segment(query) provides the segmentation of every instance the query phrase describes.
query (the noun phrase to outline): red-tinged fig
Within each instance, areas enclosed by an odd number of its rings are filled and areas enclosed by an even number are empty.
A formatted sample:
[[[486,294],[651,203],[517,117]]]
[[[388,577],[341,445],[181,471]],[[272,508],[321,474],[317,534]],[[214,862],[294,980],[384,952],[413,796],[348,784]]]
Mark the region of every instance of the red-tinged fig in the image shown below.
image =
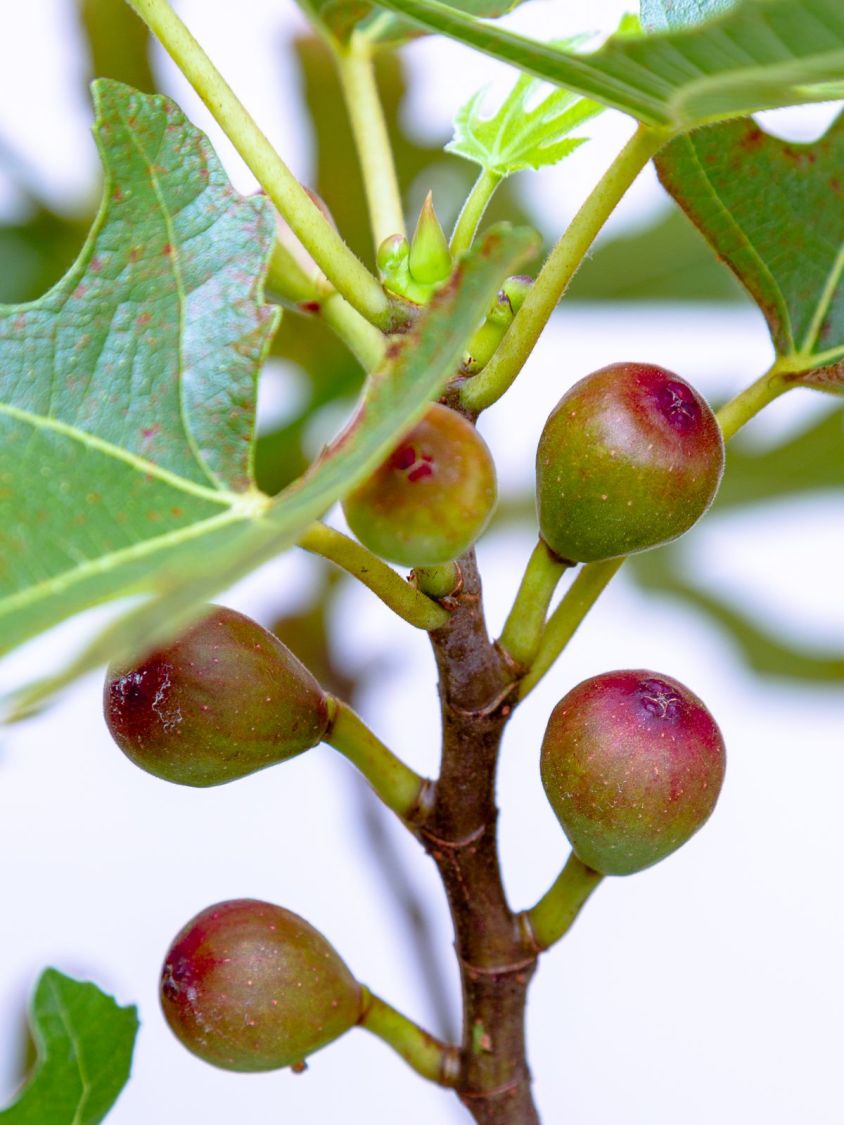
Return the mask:
[[[684,844],[709,818],[719,795],[725,771],[725,750],[720,730],[706,707],[690,690],[671,678],[645,670],[608,672],[580,683],[557,704],[550,718],[542,745],[541,774],[546,794],[580,861],[605,875],[628,875],[658,862]]]
[[[596,371],[575,384],[562,398],[544,426],[537,453],[537,499],[541,535],[557,555],[572,562],[595,562],[640,551],[671,541],[687,531],[711,505],[723,474],[724,447],[719,425],[707,403],[687,382],[661,367],[637,363],[617,363]]]
[[[214,608],[176,640],[132,667],[110,667],[104,688],[104,712],[111,735],[126,755],[144,770],[175,783],[200,787],[222,784],[297,755],[321,742],[329,721],[326,697],[316,680],[279,640],[248,617],[223,606]]]
[[[441,404],[434,404],[419,424],[398,445],[388,459],[360,486],[348,494],[342,505],[350,527],[363,545],[390,561],[412,567],[436,566],[452,561],[470,547],[485,528],[496,502],[495,469],[488,447],[468,420]]]
[[[262,901],[243,899],[214,904],[194,917],[176,937],[167,954],[162,971],[160,993],[162,1008],[171,1030],[186,1048],[210,1064],[233,1071],[266,1071],[300,1064],[305,1057],[339,1037],[358,1021],[361,1005],[361,989],[340,957],[321,934],[295,913]]]

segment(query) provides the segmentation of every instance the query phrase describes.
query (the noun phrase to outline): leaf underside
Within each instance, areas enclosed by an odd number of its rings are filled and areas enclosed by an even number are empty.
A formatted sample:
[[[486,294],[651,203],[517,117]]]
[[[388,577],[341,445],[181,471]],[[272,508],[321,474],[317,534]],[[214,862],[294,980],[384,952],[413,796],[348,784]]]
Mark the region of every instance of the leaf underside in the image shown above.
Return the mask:
[[[133,1050],[139,1024],[135,1006],[121,1007],[93,984],[76,981],[53,969],[46,969],[38,982],[32,1004],[31,1024],[38,1051],[38,1063],[35,1071],[14,1103],[0,1113],[0,1125],[96,1125],[105,1118],[129,1078]]]
[[[96,84],[99,135],[107,172],[105,201],[91,239],[68,277],[37,303],[0,310],[0,652],[9,649],[75,612],[118,595],[152,593],[157,597],[118,621],[72,665],[26,698],[40,698],[97,663],[130,656],[172,636],[208,598],[293,543],[305,527],[373,469],[458,368],[466,341],[486,313],[504,276],[516,270],[535,249],[536,237],[525,230],[498,229],[487,236],[368,382],[361,406],[347,430],[308,473],[272,501],[256,492],[251,480],[256,377],[276,316],[260,303],[261,285],[273,236],[273,218],[265,201],[236,197],[205,139],[166,98],[142,96],[114,82]]]
[[[767,134],[752,120],[721,123],[674,141],[656,159],[661,181],[718,254],[744,285],[765,316],[777,352],[798,374],[801,382],[831,391],[844,391],[844,117],[840,115],[823,137],[809,144],[789,143]]]
[[[382,7],[404,15],[425,29],[445,34],[539,77],[634,116],[643,123],[681,134],[699,125],[768,108],[824,100],[844,93],[844,7],[839,0],[740,0],[724,14],[703,24],[644,36],[616,35],[595,53],[582,55],[568,53],[473,19],[436,0],[378,0]]]

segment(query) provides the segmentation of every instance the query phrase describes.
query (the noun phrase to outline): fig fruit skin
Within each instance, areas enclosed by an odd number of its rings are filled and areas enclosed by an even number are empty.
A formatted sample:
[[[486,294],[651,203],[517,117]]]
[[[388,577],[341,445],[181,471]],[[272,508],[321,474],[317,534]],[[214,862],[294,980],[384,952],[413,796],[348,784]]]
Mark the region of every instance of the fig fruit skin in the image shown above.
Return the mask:
[[[685,380],[659,366],[637,363],[616,363],[594,372],[572,386],[551,413],[542,432],[537,452],[537,501],[541,535],[556,554],[572,562],[595,562],[634,553],[671,541],[686,532],[707,510],[715,496],[724,470],[724,442],[717,420],[706,402]]]
[[[193,918],[175,938],[164,960],[159,997],[165,1017],[176,1038],[191,1052],[217,1068],[245,1072],[267,1071],[292,1066],[346,1032],[359,1020],[362,990],[342,960],[322,935],[301,917],[279,906],[257,900],[239,899],[212,905]]]
[[[602,674],[580,683],[557,704],[549,720],[541,751],[541,775],[546,794],[579,860],[604,875],[627,875],[651,866],[678,849],[705,823],[714,809],[724,778],[726,759],[724,741],[715,720],[697,696],[673,678],[646,670],[626,670]]]
[[[446,406],[435,404],[372,475],[344,498],[342,507],[350,527],[362,544],[382,558],[409,567],[435,566],[452,561],[469,548],[484,530],[493,512],[497,496],[495,467],[487,445],[469,421]]]
[[[215,606],[172,643],[152,653],[133,667],[109,667],[104,688],[104,713],[110,733],[121,750],[137,765],[153,775],[178,784],[201,787],[223,784],[288,759],[320,743],[329,723],[327,700],[317,681],[281,642],[253,620],[233,610]]]

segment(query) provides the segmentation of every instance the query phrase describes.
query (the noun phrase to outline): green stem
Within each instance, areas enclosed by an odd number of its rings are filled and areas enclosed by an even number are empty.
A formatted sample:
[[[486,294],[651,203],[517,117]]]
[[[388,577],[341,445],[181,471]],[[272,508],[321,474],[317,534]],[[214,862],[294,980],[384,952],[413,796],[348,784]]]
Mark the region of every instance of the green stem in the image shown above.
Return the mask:
[[[205,52],[166,0],[126,0],[156,36],[206,105],[294,232],[332,283],[366,319],[380,327],[388,327],[391,315],[389,303],[379,283],[354,254],[313,202],[308,194],[276,152]]]
[[[571,927],[585,903],[604,877],[581,862],[572,852],[556,881],[534,907],[523,915],[538,949],[545,950],[563,937]]]
[[[453,594],[459,587],[462,581],[461,572],[457,561],[435,566],[414,568],[412,578],[418,590],[430,598],[441,599]]]
[[[497,350],[482,372],[464,384],[461,391],[461,402],[471,411],[478,412],[493,404],[506,392],[524,365],[551,315],[600,230],[641,170],[668,139],[665,133],[640,125],[586,200],[550,254]]]
[[[455,1046],[443,1043],[425,1031],[400,1012],[374,994],[366,986],[362,986],[362,1014],[359,1020],[359,1025],[382,1040],[402,1057],[409,1066],[425,1079],[446,1087],[454,1087],[460,1072],[459,1049]]]
[[[375,250],[389,235],[406,234],[401,198],[392,150],[375,76],[372,44],[363,36],[354,32],[347,47],[333,45],[341,85],[361,166]]]
[[[454,260],[470,248],[483,215],[494,192],[503,178],[500,174],[483,168],[462,208],[453,231],[449,247]]]
[[[499,646],[522,668],[529,669],[538,651],[544,630],[548,607],[554,592],[563,574],[572,564],[559,558],[548,547],[541,537],[531,555],[513,605],[499,640]]]
[[[766,373],[742,391],[718,410],[716,414],[725,442],[729,439],[764,407],[789,389],[790,385],[776,362]]]
[[[315,300],[318,296],[318,289],[315,283],[305,272],[289,248],[276,238],[269,263],[266,279],[266,287],[284,300],[294,305],[304,302]]]
[[[584,566],[545,626],[540,645],[528,672],[519,685],[519,698],[524,699],[550,669],[564,649],[599,596],[624,562],[623,557]]]
[[[329,728],[324,740],[348,759],[366,778],[381,801],[411,827],[422,823],[431,810],[434,788],[431,782],[419,776],[384,745],[349,706],[336,698],[329,697]]]
[[[335,292],[321,299],[319,314],[353,353],[367,373],[373,371],[381,365],[386,353],[386,339],[383,333],[368,321],[339,293]]]
[[[337,530],[318,522],[310,525],[297,542],[300,547],[335,564],[356,578],[371,590],[392,610],[410,624],[427,631],[442,627],[449,619],[449,612],[411,585],[389,566],[361,545]]]

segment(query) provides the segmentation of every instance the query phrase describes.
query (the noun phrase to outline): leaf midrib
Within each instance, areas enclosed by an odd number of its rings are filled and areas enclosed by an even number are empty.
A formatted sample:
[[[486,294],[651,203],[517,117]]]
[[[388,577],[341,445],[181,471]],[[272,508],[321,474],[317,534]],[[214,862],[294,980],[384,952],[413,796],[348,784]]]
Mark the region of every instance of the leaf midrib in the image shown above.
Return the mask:
[[[242,499],[239,494],[219,489],[215,490],[196,483],[103,438],[53,417],[38,414],[10,404],[0,402],[0,413],[30,425],[37,429],[52,431],[105,455],[124,462],[146,477],[153,477],[180,491],[223,506],[228,507]]]
[[[137,135],[118,106],[117,114],[132,145],[145,164],[151,185],[167,232],[171,253],[168,257],[172,268],[177,299],[178,319],[178,342],[177,346],[179,415],[187,443],[199,468],[211,482],[219,488],[219,482],[201,455],[187,417],[184,392],[185,388],[185,359],[183,351],[185,333],[187,296],[180,264],[180,249],[169,210],[166,205],[160,183],[155,171],[155,163],[143,148]]]

